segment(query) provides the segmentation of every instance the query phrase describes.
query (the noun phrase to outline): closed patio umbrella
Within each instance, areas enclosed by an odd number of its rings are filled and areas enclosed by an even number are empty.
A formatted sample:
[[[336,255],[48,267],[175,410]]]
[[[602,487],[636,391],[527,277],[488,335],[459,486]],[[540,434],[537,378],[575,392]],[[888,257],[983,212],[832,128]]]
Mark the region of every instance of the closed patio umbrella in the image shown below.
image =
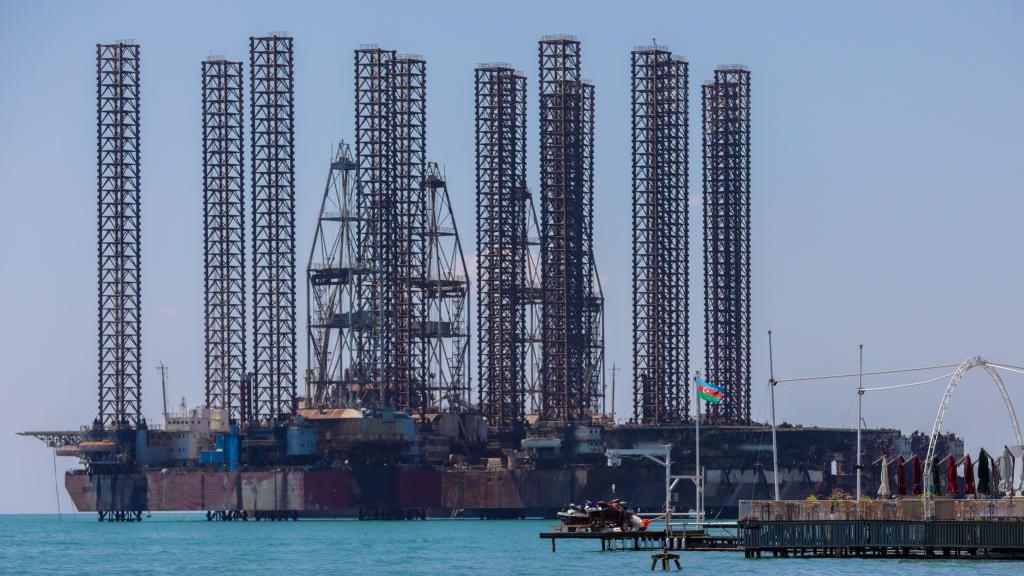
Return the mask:
[[[932,460],[931,465],[930,493],[933,495],[937,495],[941,494],[941,480],[940,463],[939,459],[936,455]]]
[[[921,495],[923,492],[923,472],[920,458],[918,456],[914,456],[912,460],[913,462],[913,468],[912,472],[913,474],[912,491],[913,495]]]
[[[946,469],[946,494],[952,496],[957,493],[957,475],[955,458],[951,455],[949,455],[946,460],[947,464]]]
[[[1008,447],[1004,447],[1003,455],[1000,457],[999,474],[1000,478],[999,485],[999,490],[1005,493],[1009,493],[1013,490],[1014,470],[1014,458]]]
[[[889,464],[887,456],[882,456],[880,464],[880,483],[877,494],[879,498],[889,498],[891,495],[889,480],[888,466]]]
[[[980,495],[990,495],[992,491],[990,464],[991,464],[990,457],[984,449],[981,449],[978,457],[978,483],[977,490]]]
[[[964,458],[963,462],[964,472],[964,494],[976,494],[975,483],[975,478],[972,459],[968,453]]]
[[[897,460],[897,494],[901,496],[907,495],[906,470],[904,457],[900,455]]]
[[[1000,487],[1002,483],[1000,476],[1000,470],[1001,458],[992,458],[990,462],[991,485],[990,487],[992,496],[994,497],[1000,495]]]

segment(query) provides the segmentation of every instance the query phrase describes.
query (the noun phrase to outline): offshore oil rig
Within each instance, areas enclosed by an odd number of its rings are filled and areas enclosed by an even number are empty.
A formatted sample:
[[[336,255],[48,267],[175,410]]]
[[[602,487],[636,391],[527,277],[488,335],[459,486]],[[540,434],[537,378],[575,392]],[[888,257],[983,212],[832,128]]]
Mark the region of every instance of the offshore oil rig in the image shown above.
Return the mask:
[[[215,56],[202,61],[205,353],[205,400],[202,406],[166,414],[162,427],[142,417],[140,146],[140,45],[130,41],[97,45],[98,247],[98,415],[82,430],[30,432],[84,465],[65,476],[65,486],[79,510],[98,511],[101,520],[138,520],[148,510],[196,510],[218,520],[346,516],[383,519],[462,515],[504,518],[551,514],[570,502],[617,496],[655,510],[664,500],[664,472],[640,463],[606,468],[604,450],[673,443],[676,467],[694,470],[689,350],[689,64],[661,45],[638,47],[631,54],[632,136],[633,412],[627,425],[607,414],[603,295],[594,248],[596,86],[583,78],[581,42],[570,36],[548,36],[538,41],[539,192],[527,186],[527,75],[506,63],[483,64],[475,69],[476,305],[472,315],[469,272],[444,173],[427,155],[427,61],[371,45],[354,50],[354,139],[338,144],[330,160],[305,277],[307,357],[300,386],[296,280],[293,39],[283,33],[251,38],[247,73],[243,62]],[[725,399],[703,414],[707,510],[734,516],[739,500],[767,498],[772,485],[767,426],[751,421],[750,71],[727,65],[701,87],[705,377],[726,389]],[[785,426],[779,429],[780,483],[787,499],[853,489],[856,431]],[[923,442],[893,429],[864,431],[866,458],[898,451],[923,454]],[[962,453],[962,442],[949,435],[945,452]],[[693,497],[678,493],[677,510],[694,506]]]

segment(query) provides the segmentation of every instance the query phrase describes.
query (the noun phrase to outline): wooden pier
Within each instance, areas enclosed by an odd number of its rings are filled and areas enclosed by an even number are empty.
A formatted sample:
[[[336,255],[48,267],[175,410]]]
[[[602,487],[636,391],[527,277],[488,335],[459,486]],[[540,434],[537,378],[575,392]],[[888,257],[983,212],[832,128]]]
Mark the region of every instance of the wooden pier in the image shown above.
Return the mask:
[[[557,540],[599,540],[602,551],[621,550],[639,550],[741,551],[740,540],[737,532],[738,528],[735,523],[721,523],[714,525],[712,530],[691,528],[673,530],[669,538],[663,530],[631,531],[592,531],[588,529],[558,526],[552,531],[539,533],[540,539],[550,539],[552,552],[556,552]]]
[[[920,499],[903,500],[790,502],[759,502],[741,503],[741,510],[746,509],[738,528],[746,558],[777,557],[864,557],[887,558],[928,557],[953,558],[1024,558],[1024,502],[1020,499],[985,500],[937,500],[925,502]]]
[[[918,522],[896,521],[840,521],[744,522],[741,526],[744,553],[747,558],[759,558],[766,554],[776,557],[888,557],[896,558],[919,557],[969,558],[1024,558],[1024,523],[1000,521],[932,521]]]
[[[908,499],[863,501],[765,501],[741,502],[741,520],[737,522],[718,522],[680,527],[667,536],[664,530],[630,531],[599,530],[588,525],[571,526],[559,525],[539,537],[550,540],[552,552],[556,552],[558,540],[598,540],[602,550],[717,551],[743,551],[746,558],[778,557],[971,558],[1024,559],[1024,498],[1003,499],[937,500]]]

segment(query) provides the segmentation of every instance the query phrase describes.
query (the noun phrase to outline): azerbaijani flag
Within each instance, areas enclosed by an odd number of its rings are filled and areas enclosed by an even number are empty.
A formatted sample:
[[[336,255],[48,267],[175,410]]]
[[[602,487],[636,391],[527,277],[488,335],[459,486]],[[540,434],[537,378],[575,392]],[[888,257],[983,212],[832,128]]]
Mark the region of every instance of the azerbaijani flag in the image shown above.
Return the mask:
[[[723,387],[705,381],[702,377],[698,376],[697,387],[697,393],[698,397],[712,404],[717,404],[721,402],[725,395],[725,391]]]

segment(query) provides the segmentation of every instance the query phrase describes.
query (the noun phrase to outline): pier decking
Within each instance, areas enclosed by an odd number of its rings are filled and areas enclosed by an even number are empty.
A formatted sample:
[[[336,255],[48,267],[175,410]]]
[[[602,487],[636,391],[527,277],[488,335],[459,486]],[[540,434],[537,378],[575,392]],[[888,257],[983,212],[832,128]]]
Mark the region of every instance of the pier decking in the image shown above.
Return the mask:
[[[539,533],[540,539],[550,539],[552,551],[556,551],[556,541],[561,540],[600,540],[602,550],[656,550],[723,551],[740,551],[740,540],[735,523],[718,523],[711,529],[674,529],[668,538],[664,530],[630,531],[592,531],[585,527],[570,531],[560,526],[548,532]]]

